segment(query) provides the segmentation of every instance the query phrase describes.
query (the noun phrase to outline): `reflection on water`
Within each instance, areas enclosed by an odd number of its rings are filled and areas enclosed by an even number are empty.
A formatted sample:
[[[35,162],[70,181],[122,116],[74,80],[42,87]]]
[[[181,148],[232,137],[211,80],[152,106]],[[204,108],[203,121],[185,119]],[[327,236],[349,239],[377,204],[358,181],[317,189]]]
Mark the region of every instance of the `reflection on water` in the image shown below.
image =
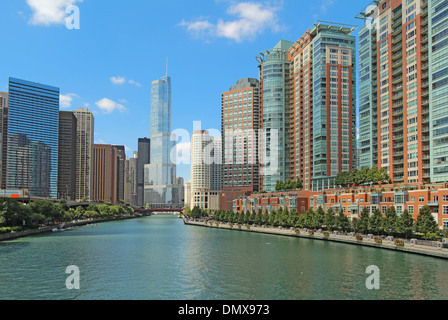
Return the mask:
[[[80,227],[68,232],[21,239],[0,244],[0,299],[116,299],[187,300],[206,299],[238,300],[365,299],[448,299],[448,276],[445,272],[448,262],[444,260],[384,250],[313,240],[186,226],[177,217],[165,216],[155,216],[147,218]],[[78,265],[81,275],[81,290],[67,290],[65,286],[65,268],[70,265]],[[367,278],[366,267],[376,264],[380,270],[381,290],[367,290],[365,284]]]

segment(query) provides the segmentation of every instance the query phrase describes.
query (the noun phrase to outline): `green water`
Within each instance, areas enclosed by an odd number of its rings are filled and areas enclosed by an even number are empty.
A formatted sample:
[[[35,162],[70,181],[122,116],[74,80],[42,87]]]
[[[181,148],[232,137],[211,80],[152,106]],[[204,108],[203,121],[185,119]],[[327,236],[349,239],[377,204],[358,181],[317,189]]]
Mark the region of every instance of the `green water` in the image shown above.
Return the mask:
[[[153,216],[145,218],[80,227],[72,230],[0,243],[0,299],[36,299],[51,300],[55,299],[174,300],[290,300],[315,299],[448,299],[448,261],[422,256],[372,248],[312,240],[187,226],[175,216]],[[66,289],[66,267],[74,264],[80,269],[80,290],[70,290]],[[366,267],[376,265],[380,270],[380,290],[370,290],[366,289]]]

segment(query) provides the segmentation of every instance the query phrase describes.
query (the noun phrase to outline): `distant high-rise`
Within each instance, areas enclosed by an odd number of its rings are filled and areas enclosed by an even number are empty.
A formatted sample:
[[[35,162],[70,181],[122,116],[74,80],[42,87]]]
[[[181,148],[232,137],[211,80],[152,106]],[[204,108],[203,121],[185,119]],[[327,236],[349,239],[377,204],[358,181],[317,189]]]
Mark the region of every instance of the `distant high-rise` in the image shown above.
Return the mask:
[[[76,164],[76,200],[80,200],[84,198],[91,200],[94,198],[94,134],[94,115],[87,109],[83,108],[79,108],[73,112],[77,119],[77,141]]]
[[[188,202],[193,206],[197,206],[203,209],[219,210],[219,192],[222,187],[222,145],[221,137],[211,137],[208,131],[202,130],[197,130],[193,132],[191,140],[191,179],[190,194],[191,198]]]
[[[7,153],[7,136],[8,116],[7,118],[8,112],[8,93],[4,92],[0,92],[0,189],[6,189],[6,173],[7,165],[6,167]]]
[[[220,208],[223,210],[233,210],[233,201],[239,197],[249,195],[253,192],[259,190],[259,130],[260,126],[259,83],[258,79],[246,78],[238,80],[237,84],[233,86],[227,91],[222,94],[221,110],[222,118],[222,155],[223,159],[222,164],[222,192],[220,202]]]
[[[120,201],[124,202],[125,196],[125,164],[126,158],[125,147],[123,146],[113,146],[113,148],[115,148],[117,152],[117,197],[118,201]]]
[[[151,104],[150,121],[151,129],[150,164],[145,165],[144,202],[151,207],[156,208],[179,208],[181,204],[180,199],[181,197],[179,187],[176,181],[176,166],[175,159],[172,159],[172,153],[175,157],[175,140],[171,132],[171,78],[167,76],[152,82],[151,87]]]
[[[77,124],[77,120],[73,112],[59,111],[59,153],[58,176],[58,197],[70,200],[75,200],[76,192],[76,166]]]
[[[98,201],[109,202],[114,204],[124,200],[124,167],[125,162],[122,158],[122,154],[124,150],[124,146],[100,145],[95,143],[94,148],[94,201]]]
[[[151,140],[147,138],[139,138],[138,141],[138,147],[137,170],[137,205],[140,207],[144,206],[144,188],[145,172],[145,168],[144,170],[145,165],[150,164],[150,152]]]
[[[57,198],[58,158],[59,103],[60,88],[14,78],[9,78],[8,130],[6,188],[15,190],[20,189],[28,189],[30,196],[48,198]]]
[[[138,157],[136,151],[133,158],[126,159],[125,166],[125,200],[124,198],[125,203],[129,204],[133,206],[137,206],[137,171]]]

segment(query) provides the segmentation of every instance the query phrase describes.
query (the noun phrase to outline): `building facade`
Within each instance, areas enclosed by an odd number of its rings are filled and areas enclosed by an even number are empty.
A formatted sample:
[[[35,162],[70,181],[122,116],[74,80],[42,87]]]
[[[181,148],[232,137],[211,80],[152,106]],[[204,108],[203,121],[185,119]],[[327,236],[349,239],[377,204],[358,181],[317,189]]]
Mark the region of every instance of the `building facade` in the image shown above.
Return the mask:
[[[233,200],[241,196],[245,196],[259,190],[259,186],[260,182],[259,177],[260,164],[259,160],[260,106],[259,81],[256,79],[246,78],[239,81],[227,91],[222,94],[221,110],[222,130],[222,154],[223,158],[222,163],[222,190],[220,202],[220,206],[221,210],[231,210],[233,205]]]
[[[215,210],[219,210],[219,192],[222,187],[222,152],[221,137],[211,137],[208,131],[204,130],[195,130],[191,138],[191,189],[190,194],[191,198],[189,202],[192,207],[197,206],[204,209]],[[216,199],[214,199],[213,207],[211,202],[212,196],[218,195],[217,206],[216,205]],[[200,189],[203,194],[208,194],[202,197],[196,197]],[[202,202],[195,201],[199,199]]]
[[[124,146],[103,145],[95,144],[94,147],[94,201],[99,202],[106,202],[116,204],[124,200],[124,165],[125,163],[122,159],[122,154],[124,150]]]
[[[288,154],[289,160],[289,179],[294,180],[301,179],[305,189],[314,190],[320,190],[334,186],[334,179],[338,173],[351,170],[356,167],[356,38],[352,34],[357,27],[343,24],[317,21],[289,50],[289,57],[292,69],[291,73],[290,98],[291,106],[289,114],[290,119],[287,139],[291,147]]]
[[[0,92],[0,189],[6,189],[6,171],[7,167],[6,163],[7,159],[7,144],[8,130],[7,132],[8,124],[8,100],[9,94],[6,92]]]
[[[138,147],[137,170],[137,205],[141,208],[144,204],[144,191],[145,169],[145,165],[150,164],[150,152],[151,140],[148,138],[138,138]]]
[[[446,38],[448,18],[447,1],[439,0],[418,0],[412,1],[391,0],[374,2],[357,16],[366,22],[359,35],[360,95],[360,168],[374,166],[387,169],[394,183],[415,183],[444,182],[448,181],[448,131],[446,110],[448,75],[448,42]]]
[[[286,181],[289,177],[289,163],[292,159],[288,158],[290,145],[287,140],[286,132],[289,127],[288,122],[292,120],[290,110],[290,71],[289,50],[294,43],[282,39],[274,48],[261,53],[256,57],[259,63],[260,83],[260,126],[263,130],[263,134],[260,138],[262,142],[262,151],[259,156],[261,164],[260,167],[260,189],[269,192],[275,191],[276,181]]]
[[[90,200],[94,199],[94,115],[87,109],[83,108],[79,108],[73,112],[77,120],[77,140],[76,163],[76,194],[75,196],[76,200],[80,200],[84,199]]]
[[[167,76],[152,82],[151,87],[151,104],[150,121],[151,129],[150,164],[145,165],[144,197],[144,201],[146,205],[152,208],[180,208],[181,204],[180,188],[176,181],[176,166],[175,153],[175,143],[176,139],[171,132],[171,78]]]
[[[77,129],[77,120],[73,112],[59,111],[59,151],[58,160],[59,158],[58,167],[58,198],[70,200],[74,201],[76,197],[76,173]]]
[[[125,194],[124,199],[125,203],[134,206],[138,206],[138,190],[137,175],[138,157],[138,153],[134,152],[133,158],[127,158],[125,162],[125,184],[124,186],[125,190]]]
[[[379,210],[384,216],[390,207],[395,207],[398,217],[406,210],[417,220],[420,210],[425,206],[429,207],[435,220],[441,229],[448,229],[448,185],[444,183],[431,185],[417,184],[407,184],[360,187],[349,189],[332,189],[320,191],[300,191],[265,194],[259,194],[235,200],[233,211],[241,213],[254,212],[270,213],[280,209],[292,211],[293,210],[299,214],[305,214],[308,209],[316,210],[321,206],[326,213],[330,208],[336,213],[341,212],[351,220],[360,218],[360,214],[365,208],[372,216],[375,210]]]
[[[31,197],[57,198],[58,158],[59,101],[59,88],[10,77],[9,82],[8,125],[7,154],[6,188],[12,190],[27,189]]]

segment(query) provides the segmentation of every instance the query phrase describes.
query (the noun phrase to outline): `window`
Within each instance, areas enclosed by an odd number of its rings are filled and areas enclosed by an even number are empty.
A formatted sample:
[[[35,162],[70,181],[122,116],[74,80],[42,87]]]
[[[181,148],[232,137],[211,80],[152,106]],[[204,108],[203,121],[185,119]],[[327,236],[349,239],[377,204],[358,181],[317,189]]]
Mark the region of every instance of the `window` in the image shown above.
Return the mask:
[[[425,200],[423,196],[420,196],[419,198],[419,202],[424,202]]]
[[[414,213],[414,206],[408,206],[408,211],[410,215],[413,215]]]
[[[443,209],[442,214],[444,215],[448,215],[448,206],[443,206]]]

